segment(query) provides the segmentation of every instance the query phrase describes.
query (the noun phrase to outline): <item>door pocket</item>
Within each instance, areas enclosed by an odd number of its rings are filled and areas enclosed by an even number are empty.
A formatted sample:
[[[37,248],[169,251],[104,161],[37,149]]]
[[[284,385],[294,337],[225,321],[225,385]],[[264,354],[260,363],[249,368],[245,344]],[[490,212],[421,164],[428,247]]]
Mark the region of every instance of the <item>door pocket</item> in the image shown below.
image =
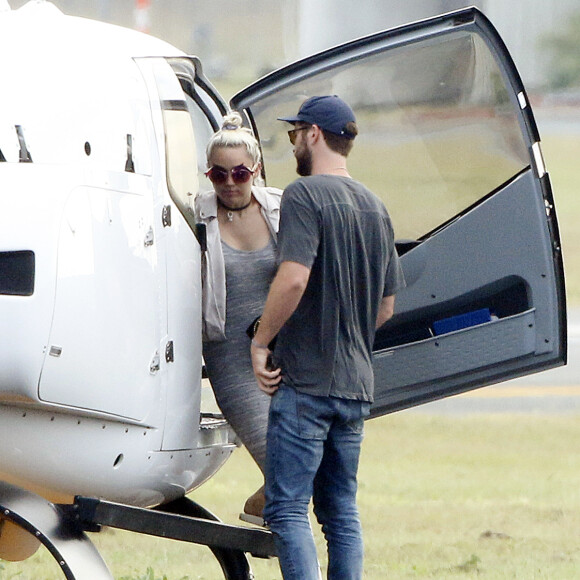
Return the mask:
[[[410,344],[399,346],[374,353],[375,380],[381,384],[387,385],[387,390],[400,388],[449,377],[509,360],[533,354],[536,346],[535,307],[522,313],[472,326]]]

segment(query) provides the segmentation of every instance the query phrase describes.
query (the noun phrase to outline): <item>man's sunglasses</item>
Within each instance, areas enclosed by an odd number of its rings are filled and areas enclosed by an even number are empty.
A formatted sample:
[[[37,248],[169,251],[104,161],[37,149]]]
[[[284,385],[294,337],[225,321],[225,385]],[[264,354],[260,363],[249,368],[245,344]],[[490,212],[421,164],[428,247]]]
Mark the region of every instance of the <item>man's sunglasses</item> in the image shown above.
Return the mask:
[[[296,139],[296,133],[300,131],[309,129],[312,125],[306,125],[308,126],[303,126],[292,129],[288,131],[288,133],[289,139],[292,145],[295,145]]]
[[[205,174],[212,183],[217,184],[224,184],[228,180],[228,176],[231,172],[232,179],[235,184],[247,183],[254,175],[255,169],[251,169],[242,164],[232,168],[233,169],[228,170],[220,166],[212,166]]]

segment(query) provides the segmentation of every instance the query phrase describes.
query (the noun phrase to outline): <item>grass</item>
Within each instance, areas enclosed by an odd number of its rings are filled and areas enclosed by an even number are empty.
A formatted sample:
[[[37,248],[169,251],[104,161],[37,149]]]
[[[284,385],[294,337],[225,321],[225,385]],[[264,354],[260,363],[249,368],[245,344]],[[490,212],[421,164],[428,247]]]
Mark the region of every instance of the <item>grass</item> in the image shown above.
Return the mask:
[[[580,495],[577,491],[580,461],[574,451],[564,449],[567,445],[564,430],[576,428],[577,418],[490,416],[452,418],[404,413],[369,424],[370,435],[386,442],[382,450],[380,445],[367,445],[361,473],[361,511],[365,520],[390,522],[380,538],[367,534],[368,578],[448,578],[459,574],[469,578],[484,572],[486,578],[573,578],[577,576],[577,559],[580,554],[572,532],[579,524]]]
[[[580,422],[577,416],[492,415],[440,416],[406,411],[369,422],[361,461],[359,503],[364,527],[366,552],[365,580],[418,578],[447,579],[484,577],[488,580],[512,579],[563,580],[577,578],[580,568],[580,547],[576,538],[580,523],[580,457],[573,443],[580,438]],[[117,580],[211,580],[224,578],[208,549],[179,542],[146,537],[115,530],[90,535]],[[244,449],[238,451],[215,477],[190,496],[229,523],[238,523],[237,517],[244,500],[260,483],[259,474]],[[3,563],[0,579],[37,580],[62,579],[57,569],[48,572],[46,554],[20,564]],[[250,560],[257,580],[277,580],[281,579],[276,560]],[[323,540],[317,532],[320,555],[324,553]]]
[[[547,167],[550,174],[559,224],[563,251],[568,302],[575,307],[580,304],[580,230],[577,225],[580,221],[580,173],[578,169],[578,161],[580,157],[580,136],[551,136],[543,139],[543,151]]]

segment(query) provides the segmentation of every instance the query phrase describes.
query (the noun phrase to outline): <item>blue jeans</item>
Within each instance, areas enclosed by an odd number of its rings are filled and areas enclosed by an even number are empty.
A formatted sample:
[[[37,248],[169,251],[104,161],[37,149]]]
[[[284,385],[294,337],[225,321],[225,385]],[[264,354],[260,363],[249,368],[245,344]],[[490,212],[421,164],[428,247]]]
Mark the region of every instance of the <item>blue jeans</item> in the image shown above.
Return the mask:
[[[319,580],[319,568],[315,545],[308,516],[309,501],[313,498],[314,512],[325,536],[328,552],[328,580],[358,580],[362,579],[363,559],[362,531],[356,501],[358,466],[364,427],[364,419],[369,413],[370,403],[329,397],[316,397],[301,393],[283,384],[272,398],[269,417],[266,468],[266,496],[265,519],[273,533],[284,580]]]

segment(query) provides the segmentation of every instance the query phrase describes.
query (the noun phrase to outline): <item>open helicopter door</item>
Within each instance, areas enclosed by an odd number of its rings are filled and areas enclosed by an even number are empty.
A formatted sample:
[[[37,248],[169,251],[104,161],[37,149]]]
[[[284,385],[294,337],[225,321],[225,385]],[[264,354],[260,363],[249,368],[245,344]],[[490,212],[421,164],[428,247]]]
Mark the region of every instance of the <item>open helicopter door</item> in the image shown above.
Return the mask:
[[[151,101],[159,103],[162,114],[156,129],[158,142],[163,144],[168,193],[177,210],[172,213],[170,204],[160,209],[164,230],[172,229],[172,235],[165,236],[167,280],[167,317],[168,339],[162,356],[167,364],[167,381],[166,421],[162,449],[187,449],[196,438],[199,427],[199,412],[201,401],[201,391],[193,386],[200,384],[202,371],[201,310],[201,243],[196,243],[194,237],[199,234],[194,214],[194,199],[200,188],[210,189],[210,185],[205,175],[205,145],[218,126],[227,106],[203,75],[201,64],[197,58],[180,56],[164,58],[141,58],[136,61],[147,86]]]
[[[302,101],[312,95],[338,94],[354,108],[360,131],[348,163],[351,174],[369,186],[384,201],[392,217],[407,283],[396,299],[395,315],[377,334],[375,345],[375,416],[561,364],[566,362],[566,319],[563,268],[556,216],[548,177],[541,156],[539,136],[525,90],[503,42],[486,17],[473,7],[349,42],[275,71],[233,97],[231,107],[244,112],[261,142],[268,185],[283,186],[295,178],[292,148],[286,136],[287,125],[275,119],[296,113]]]

